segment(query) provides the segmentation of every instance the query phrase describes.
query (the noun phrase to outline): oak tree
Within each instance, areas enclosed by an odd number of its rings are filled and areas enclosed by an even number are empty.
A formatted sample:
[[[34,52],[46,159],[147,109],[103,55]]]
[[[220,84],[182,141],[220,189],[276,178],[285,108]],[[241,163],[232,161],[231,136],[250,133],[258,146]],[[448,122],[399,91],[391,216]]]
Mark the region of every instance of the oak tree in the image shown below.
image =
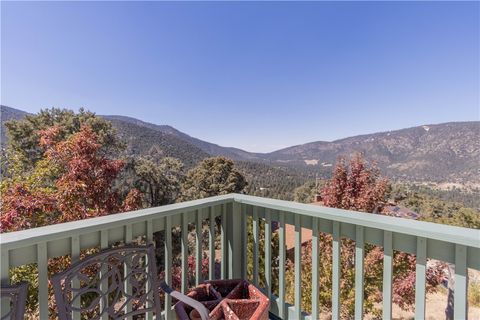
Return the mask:
[[[182,190],[182,198],[185,200],[190,200],[231,193],[239,193],[244,189],[247,183],[244,177],[235,167],[233,161],[224,157],[214,157],[205,159],[192,169],[188,171]]]
[[[340,158],[335,166],[332,178],[325,184],[321,191],[322,201],[325,206],[371,213],[379,213],[379,209],[386,199],[389,186],[388,180],[381,176],[374,163],[370,166],[361,154],[355,154],[348,165],[344,158]],[[311,280],[312,267],[311,246],[311,240],[302,246],[302,287],[305,293],[302,297],[302,306],[304,310],[311,310],[311,293],[312,285],[319,285],[319,297],[320,305],[327,309],[331,309],[332,293],[332,284],[331,280],[332,268],[332,237],[328,234],[320,233],[320,243],[321,261],[319,273],[319,283],[313,284]],[[365,249],[364,268],[364,311],[380,317],[380,311],[377,306],[382,299],[383,249],[366,243]],[[412,309],[414,304],[415,274],[415,256],[400,252],[394,252],[393,286],[393,302],[397,304],[403,309]],[[342,317],[349,318],[353,316],[355,299],[355,241],[347,239],[341,239],[341,289],[340,296]],[[436,265],[428,268],[426,277],[427,283],[427,292],[435,291],[443,276],[443,266]],[[291,261],[287,261],[286,281],[294,281],[294,266]],[[293,290],[287,288],[287,297],[293,298]]]

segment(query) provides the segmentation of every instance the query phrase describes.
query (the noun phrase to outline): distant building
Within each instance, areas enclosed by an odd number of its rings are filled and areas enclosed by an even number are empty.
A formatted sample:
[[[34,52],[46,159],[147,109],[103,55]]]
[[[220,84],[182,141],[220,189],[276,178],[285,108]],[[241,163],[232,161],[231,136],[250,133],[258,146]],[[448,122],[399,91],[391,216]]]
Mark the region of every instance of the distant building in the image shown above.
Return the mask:
[[[386,205],[381,208],[380,213],[380,214],[397,217],[411,219],[417,220],[420,216],[420,214],[405,207],[400,206],[396,205]]]
[[[373,214],[378,214],[397,217],[416,220],[420,217],[420,214],[405,207],[397,205],[394,203],[387,203],[389,204],[378,206]],[[285,229],[285,241],[287,252],[287,258],[293,259],[294,254],[295,238],[295,226],[286,224]],[[301,231],[301,238],[302,246],[311,241],[312,237],[312,232],[310,229],[302,228]],[[310,203],[311,205],[324,206],[324,205],[319,194],[314,195],[314,202]],[[274,227],[273,232],[278,230],[276,226]]]

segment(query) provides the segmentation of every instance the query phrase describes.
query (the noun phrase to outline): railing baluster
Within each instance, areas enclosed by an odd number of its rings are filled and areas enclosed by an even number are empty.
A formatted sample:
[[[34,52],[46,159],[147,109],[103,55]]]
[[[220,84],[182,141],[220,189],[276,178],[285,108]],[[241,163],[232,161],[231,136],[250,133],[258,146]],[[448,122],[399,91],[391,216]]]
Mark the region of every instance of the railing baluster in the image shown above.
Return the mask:
[[[38,289],[39,311],[39,315],[40,319],[48,319],[49,314],[48,299],[48,267],[47,246],[46,242],[41,242],[37,244],[37,252],[38,274]]]
[[[294,257],[295,262],[294,291],[295,319],[300,319],[301,315],[301,218],[300,214],[296,213],[294,218],[295,224],[295,258]]]
[[[165,254],[165,281],[168,285],[172,286],[172,227],[171,216],[167,216],[165,219],[165,242],[164,246]],[[171,296],[165,293],[165,319],[172,319],[171,300]]]
[[[363,319],[364,289],[364,227],[356,225],[356,229],[355,252],[355,319],[359,320]]]
[[[78,235],[76,235],[71,237],[71,256],[72,264],[79,260],[80,256],[80,240]],[[80,308],[81,304],[81,298],[79,295],[78,299],[74,299],[73,306],[76,308]],[[73,320],[80,320],[81,316],[81,314],[82,313],[73,311],[72,316]],[[80,288],[80,282],[77,278],[72,281],[72,287],[78,289]]]
[[[131,243],[133,238],[132,233],[132,226],[131,224],[127,224],[125,227],[125,244],[129,244]]]
[[[340,288],[341,266],[340,254],[341,249],[340,224],[338,221],[333,221],[333,238],[332,263],[332,319],[336,320],[340,319]]]
[[[271,214],[270,209],[265,209],[265,283],[266,287],[265,288],[267,296],[270,298],[271,292],[271,236]]]
[[[147,245],[153,243],[153,221],[150,219],[146,221],[146,241]],[[153,298],[153,290],[157,290],[151,288],[151,282],[147,280],[145,289],[148,293],[151,289],[152,291],[148,295],[148,299],[146,303],[146,308],[151,308],[152,306]],[[156,261],[149,261],[147,257],[147,272],[150,272],[149,267],[150,269],[151,264],[156,264]],[[146,319],[148,320],[152,320],[153,318],[153,311],[152,313],[151,311],[146,313]],[[109,319],[104,319],[107,320]]]
[[[466,246],[457,244],[455,247],[455,262],[454,295],[454,319],[467,319],[467,271],[468,273],[467,264],[467,250]]]
[[[280,306],[279,314],[280,318],[284,319],[286,318],[285,309],[285,263],[286,259],[285,236],[285,212],[281,212],[279,222],[279,300]]]
[[[214,207],[209,207],[209,261],[209,279],[211,280],[215,279],[215,224],[214,211]]]
[[[228,265],[227,256],[227,231],[226,233],[227,227],[227,211],[226,204],[222,204],[222,212],[221,233],[221,250],[222,254],[221,263],[221,279],[226,279],[227,277],[227,263]]]
[[[425,306],[426,284],[426,279],[427,247],[427,242],[425,238],[421,237],[417,237],[416,260],[416,270],[415,293],[415,319],[425,319]]]
[[[146,240],[147,244],[149,244],[153,243],[154,239],[153,230],[153,223],[152,219],[150,219],[146,221]]]
[[[132,241],[132,226],[131,224],[127,224],[126,226],[125,224],[125,231],[124,240],[125,244],[130,244]],[[132,291],[131,280],[129,276],[125,277],[125,281],[124,285],[126,289],[126,293],[131,296],[132,295]],[[124,266],[124,269],[125,275],[129,275],[131,272],[131,262],[130,260],[126,260],[126,262]],[[130,313],[132,310],[132,302],[131,300],[126,304],[125,309],[125,313]],[[128,319],[132,319],[131,315]]]
[[[244,266],[243,259],[244,257],[242,253],[242,231],[240,230],[242,223],[241,208],[241,204],[237,202],[232,203],[231,209],[228,213],[227,229],[228,237],[228,274],[230,279],[242,278],[242,270]]]
[[[332,233],[332,319],[339,319],[342,302],[340,285],[341,275],[342,236],[355,241],[355,319],[361,319],[364,311],[364,277],[366,242],[384,249],[383,275],[383,319],[392,318],[392,292],[394,251],[399,250],[416,255],[415,316],[419,320],[425,317],[427,259],[434,259],[455,265],[455,299],[454,318],[467,318],[467,304],[468,268],[477,268],[478,247],[475,241],[479,233],[468,229],[456,229],[446,226],[438,227],[424,222],[414,221],[408,222],[390,217],[377,217],[351,212],[352,219],[339,218],[336,210],[311,207],[300,204],[291,204],[277,200],[256,198],[240,195],[232,195],[205,200],[148,210],[133,214],[126,213],[113,217],[104,217],[37,229],[20,233],[1,234],[1,275],[2,285],[10,282],[8,268],[33,263],[38,264],[38,319],[49,319],[48,258],[71,254],[73,263],[80,256],[80,249],[99,245],[102,250],[108,248],[110,243],[115,243],[124,239],[126,244],[131,241],[133,234],[145,227],[147,243],[153,241],[153,231],[165,229],[165,278],[172,277],[172,223],[180,224],[181,216],[182,234],[182,292],[188,291],[188,258],[190,253],[197,257],[198,264],[195,268],[201,281],[202,274],[201,261],[207,251],[202,249],[202,218],[207,218],[207,214],[198,208],[209,208],[208,249],[210,253],[208,278],[215,278],[216,248],[215,244],[217,228],[215,216],[221,213],[222,219],[221,234],[222,278],[245,276],[245,254],[248,243],[246,236],[246,217],[253,215],[253,280],[255,284],[263,283],[263,268],[265,267],[265,292],[270,295],[278,288],[272,288],[272,219],[279,220],[279,299],[273,302],[273,311],[283,318],[301,318],[302,294],[302,241],[301,227],[307,222],[312,223],[312,268],[311,275],[314,286],[311,290],[312,319],[319,319],[321,306],[317,298],[323,287],[317,287],[320,277],[318,273],[323,257],[319,240],[324,237],[320,230]],[[294,283],[285,283],[285,221],[295,225]],[[189,222],[197,225],[197,247],[195,255],[188,246],[189,236],[188,232]],[[285,307],[285,285],[293,285],[295,305],[288,311]],[[259,248],[261,223],[265,223],[265,248]],[[108,289],[108,279],[102,279],[98,284],[104,293]],[[265,265],[260,265],[261,253],[265,249]],[[124,284],[125,293],[135,287],[128,288],[131,282],[126,280]],[[166,300],[167,317],[174,316]],[[132,265],[126,261],[124,271],[131,272]],[[102,311],[108,306],[104,299],[101,303]],[[287,211],[278,214],[270,208]],[[102,267],[100,274],[105,276],[107,269]],[[446,250],[455,245],[454,253]],[[150,319],[154,316],[152,311],[146,318]],[[71,317],[79,319],[78,312]],[[292,211],[300,212],[292,217]],[[269,208],[263,215],[264,208]],[[103,315],[102,320],[108,319]]]
[[[186,294],[188,287],[188,277],[187,279],[188,271],[188,228],[187,213],[183,211],[181,219],[182,226],[181,227],[181,256],[182,254],[181,263],[181,292]]]
[[[258,211],[258,207],[254,205],[253,212],[253,245],[253,282],[257,287],[259,284],[258,280],[259,260],[259,228]]]
[[[241,208],[241,226],[242,250],[241,252],[242,256],[242,277],[243,279],[247,279],[247,247],[248,243],[247,224],[247,211],[246,213],[247,208],[246,205],[242,205]]]
[[[312,314],[311,319],[314,320],[318,319],[319,310],[318,307],[318,300],[319,294],[318,289],[319,283],[318,278],[319,280],[319,266],[318,262],[320,257],[319,246],[318,247],[319,235],[319,227],[318,223],[319,223],[318,219],[312,217]]]
[[[312,260],[312,305],[311,320],[317,320],[319,315],[319,309],[318,305],[319,301],[319,221],[317,218],[313,218],[312,231],[312,254],[311,252]]]
[[[0,266],[1,276],[0,274],[1,282],[2,286],[7,286],[10,284],[9,273],[10,262],[9,261],[9,251],[7,250],[1,250],[1,255]],[[0,317],[5,314],[7,314],[10,310],[10,304],[8,300],[6,299],[1,299],[1,310]]]
[[[382,319],[392,319],[392,284],[393,262],[393,246],[392,231],[384,231],[384,241],[383,245],[384,249],[384,258],[383,281],[383,308]]]
[[[100,284],[100,291],[103,292],[107,292],[108,290],[108,278],[103,278],[105,274],[107,274],[108,270],[107,266],[103,265],[102,266],[100,274],[102,280]],[[100,250],[104,250],[108,248],[108,230],[101,230],[100,233]],[[106,295],[106,301],[102,300],[100,302],[100,308],[101,310],[105,310],[101,317],[102,320],[108,320],[108,312],[104,309],[108,308],[109,304],[109,297],[110,296]]]
[[[195,270],[196,270],[195,275],[195,282],[197,286],[201,283],[202,279],[202,237],[202,210],[196,210],[196,227],[195,231],[196,247],[196,257],[195,261],[196,265]]]

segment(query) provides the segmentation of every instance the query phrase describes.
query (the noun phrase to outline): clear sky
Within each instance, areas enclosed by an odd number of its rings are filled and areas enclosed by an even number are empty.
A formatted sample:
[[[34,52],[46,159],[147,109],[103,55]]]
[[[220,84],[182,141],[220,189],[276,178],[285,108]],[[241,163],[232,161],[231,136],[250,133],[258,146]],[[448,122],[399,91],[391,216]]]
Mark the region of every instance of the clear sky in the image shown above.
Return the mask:
[[[1,2],[1,104],[33,112],[47,107],[86,108],[99,114],[127,115],[158,124],[168,124],[193,136],[222,145],[239,147],[251,151],[270,151],[287,146],[320,140],[331,140],[359,134],[398,129],[417,125],[454,121],[479,120],[480,52],[480,2],[461,3],[435,2],[278,2],[194,2],[136,2]]]

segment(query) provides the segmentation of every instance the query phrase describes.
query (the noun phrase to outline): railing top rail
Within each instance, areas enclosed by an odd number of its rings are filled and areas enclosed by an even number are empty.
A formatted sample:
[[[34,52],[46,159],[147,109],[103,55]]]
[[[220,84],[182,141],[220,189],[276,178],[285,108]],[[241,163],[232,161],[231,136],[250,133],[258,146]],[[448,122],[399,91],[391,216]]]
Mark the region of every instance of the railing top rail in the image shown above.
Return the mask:
[[[480,230],[414,220],[401,218],[360,212],[327,207],[266,198],[238,194],[234,194],[233,198],[235,202],[267,208],[281,211],[297,213],[304,215],[323,218],[329,220],[347,223],[389,231],[432,239],[479,248],[480,248]]]
[[[323,218],[328,220],[335,221],[417,236],[473,247],[480,248],[480,230],[458,227],[394,217],[372,214],[285,201],[238,194],[229,194],[197,200],[111,215],[31,229],[15,232],[0,234],[0,243],[3,249],[11,249],[50,240],[98,231],[107,228],[109,229],[124,225],[176,214],[182,212],[191,211],[205,207],[234,201],[240,203],[268,208],[281,211],[297,213],[308,216]]]
[[[176,214],[196,210],[204,207],[217,205],[233,201],[233,196],[230,194],[196,200],[156,207],[108,215],[76,221],[57,224],[36,228],[19,231],[0,234],[0,242],[2,249],[11,249],[41,242],[93,232],[105,229],[111,229],[120,226]]]

